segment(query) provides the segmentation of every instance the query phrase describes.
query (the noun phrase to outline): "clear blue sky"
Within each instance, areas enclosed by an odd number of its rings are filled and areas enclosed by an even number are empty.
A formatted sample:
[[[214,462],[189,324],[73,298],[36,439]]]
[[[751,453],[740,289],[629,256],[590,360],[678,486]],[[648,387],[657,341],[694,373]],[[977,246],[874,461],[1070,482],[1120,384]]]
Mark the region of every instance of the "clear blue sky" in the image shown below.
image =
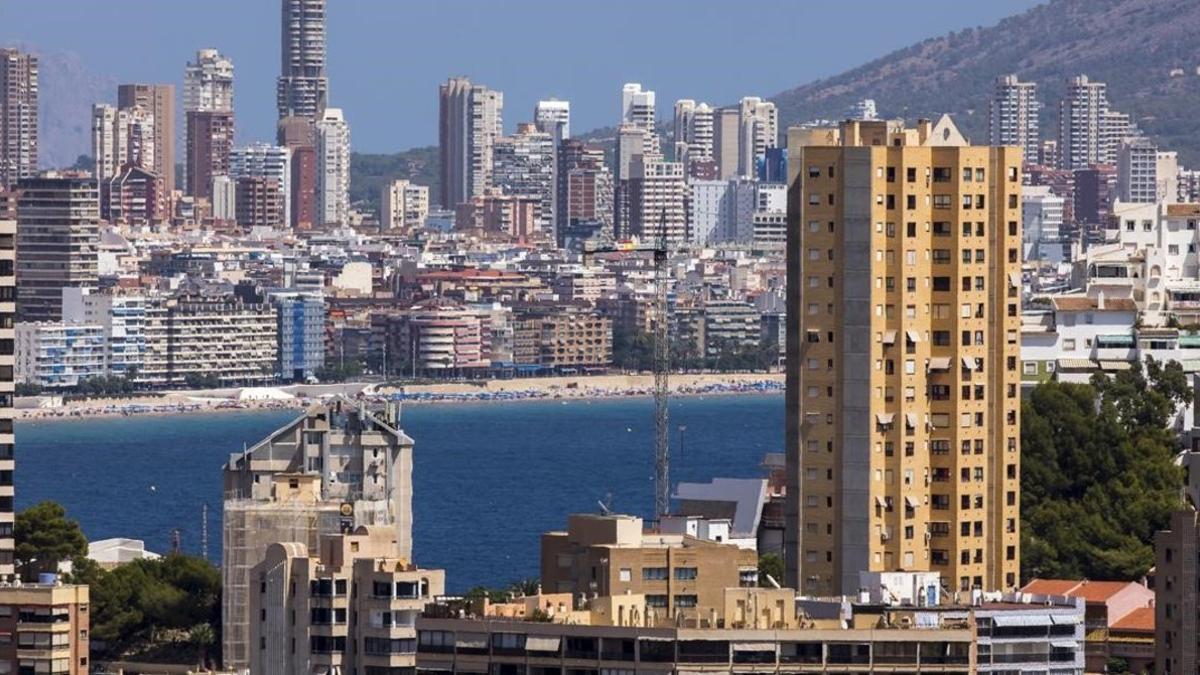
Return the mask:
[[[843,70],[925,38],[968,27],[987,25],[1040,3],[1036,0],[927,0],[899,7],[894,0],[819,1],[815,0],[604,0],[328,0],[330,103],[345,109],[356,151],[383,152],[437,143],[437,85],[451,75],[463,75],[504,92],[506,129],[528,119],[537,99],[553,96],[570,100],[575,132],[613,124],[619,114],[620,84],[636,80],[657,91],[660,117],[670,116],[673,100],[684,97],[726,104],[744,95],[768,95]],[[127,81],[181,82],[184,65],[200,47],[216,47],[234,59],[236,108],[240,141],[274,138],[274,83],[279,67],[279,0],[0,0],[0,44],[18,41],[43,50],[77,52],[91,73]]]

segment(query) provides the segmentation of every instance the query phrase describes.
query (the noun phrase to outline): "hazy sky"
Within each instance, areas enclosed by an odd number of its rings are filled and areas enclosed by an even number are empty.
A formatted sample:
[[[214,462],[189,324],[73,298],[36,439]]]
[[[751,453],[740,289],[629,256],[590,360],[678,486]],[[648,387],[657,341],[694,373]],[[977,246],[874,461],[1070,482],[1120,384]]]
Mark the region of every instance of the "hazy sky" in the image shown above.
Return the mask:
[[[453,74],[504,91],[506,129],[530,118],[537,99],[554,96],[572,101],[572,130],[581,131],[613,124],[618,116],[621,83],[636,80],[657,91],[660,119],[670,115],[674,99],[685,97],[722,105],[745,95],[768,95],[843,70],[925,38],[968,27],[986,25],[1040,3],[1036,0],[925,0],[911,5],[888,0],[811,1],[657,0],[328,0],[330,104],[345,109],[356,151],[385,152],[437,142],[437,85]],[[200,47],[216,47],[234,60],[236,113],[240,142],[274,138],[274,87],[279,68],[279,0],[0,0],[0,44],[18,40],[41,50],[77,52],[91,73],[129,81],[181,82],[184,65]]]

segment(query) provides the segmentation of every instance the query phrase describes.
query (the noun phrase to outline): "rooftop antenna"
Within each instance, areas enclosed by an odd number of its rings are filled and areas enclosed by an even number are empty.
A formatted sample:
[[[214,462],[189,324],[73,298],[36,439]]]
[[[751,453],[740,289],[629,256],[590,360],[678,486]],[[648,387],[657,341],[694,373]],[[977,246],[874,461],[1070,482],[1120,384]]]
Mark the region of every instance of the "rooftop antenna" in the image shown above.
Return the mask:
[[[604,499],[597,502],[602,514],[606,516],[612,514],[611,503],[612,505],[613,496],[611,492],[605,494]]]

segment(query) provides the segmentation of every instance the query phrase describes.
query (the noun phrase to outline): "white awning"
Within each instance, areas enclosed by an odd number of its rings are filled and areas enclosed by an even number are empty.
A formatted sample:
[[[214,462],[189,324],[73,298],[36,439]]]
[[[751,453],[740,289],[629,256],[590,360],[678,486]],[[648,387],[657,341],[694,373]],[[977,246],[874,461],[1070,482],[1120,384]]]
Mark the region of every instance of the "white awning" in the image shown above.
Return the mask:
[[[483,649],[487,649],[488,645],[488,638],[487,634],[477,633],[460,633],[456,635],[455,648]]]
[[[1055,648],[1064,649],[1076,650],[1080,648],[1079,644],[1075,642],[1065,641],[1051,641],[1051,646]]]
[[[733,651],[754,652],[775,652],[777,643],[771,642],[734,642],[731,644]]]
[[[1011,615],[1003,614],[999,614],[992,617],[994,625],[1002,627],[1029,626],[1043,626],[1051,624],[1050,616],[1045,614],[1029,614],[1012,612]]]
[[[905,496],[905,502],[907,507],[911,509],[917,509],[920,505],[918,501],[914,498],[910,496]]]
[[[921,337],[919,331],[911,330],[906,331],[906,336],[909,342],[916,343],[921,342]]]
[[[974,370],[975,366],[975,362],[974,359],[966,356],[963,356],[961,359],[963,369],[968,370]]]
[[[886,501],[883,496],[877,495],[875,497],[875,502],[877,506],[886,508]]]
[[[877,413],[876,418],[878,424],[887,425],[892,424],[894,417],[894,413]]]
[[[932,357],[929,361],[929,370],[949,370],[951,362],[951,357],[938,356],[940,357]]]
[[[1082,619],[1082,615],[1060,614],[1051,614],[1050,617],[1053,623],[1059,625],[1075,625],[1081,623]]]
[[[917,415],[913,413],[906,413],[905,417],[907,427],[915,429],[918,423]]]
[[[1008,275],[1010,286],[1014,288],[1020,288],[1022,284],[1021,272],[1012,272]]]
[[[883,333],[882,339],[882,343],[889,345],[894,344],[896,339],[897,331],[893,330],[888,330]]]
[[[526,639],[526,651],[551,652],[558,652],[560,646],[561,638],[557,636],[550,637],[542,636],[528,636]]]

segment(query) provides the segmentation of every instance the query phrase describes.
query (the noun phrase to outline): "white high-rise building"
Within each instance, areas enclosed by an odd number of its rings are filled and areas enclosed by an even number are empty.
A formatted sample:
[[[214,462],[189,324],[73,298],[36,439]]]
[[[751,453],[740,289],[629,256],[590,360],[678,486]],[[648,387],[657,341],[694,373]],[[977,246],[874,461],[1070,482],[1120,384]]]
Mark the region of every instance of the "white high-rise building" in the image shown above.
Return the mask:
[[[154,119],[151,113],[140,106],[120,108],[105,104],[95,104],[92,113],[92,151],[95,164],[94,175],[101,184],[119,174],[125,166],[131,165],[152,170],[155,144]]]
[[[642,89],[641,85],[637,83],[628,83],[623,86],[622,93],[622,124],[632,124],[644,130],[647,136],[647,146],[653,154],[657,154],[661,151],[658,136],[656,130],[656,100],[654,91]]]
[[[570,137],[570,101],[551,99],[538,101],[535,106],[534,121],[538,131],[550,134],[554,137],[556,146],[565,139]]]
[[[1054,263],[1062,262],[1061,230],[1063,225],[1065,200],[1061,197],[1052,193],[1050,186],[1023,186],[1021,193],[1024,260]]]
[[[317,143],[317,194],[316,207],[317,217],[322,223],[345,224],[349,223],[349,200],[351,145],[350,128],[339,108],[326,108],[323,115],[315,124]]]
[[[466,77],[451,78],[439,88],[440,113],[439,118],[439,146],[441,161],[441,204],[444,209],[454,209],[459,204],[484,194],[492,185],[493,150],[496,139],[503,135],[502,113],[503,109],[503,93],[480,85],[473,85]]]
[[[282,0],[281,33],[281,70],[277,82],[277,108],[279,118],[297,116],[315,120],[320,118],[326,106],[328,91],[328,79],[326,73],[326,0]]]
[[[693,180],[689,182],[689,197],[690,241],[697,244],[706,245],[722,241],[725,233],[729,228],[728,222],[731,211],[729,204],[731,195],[730,180]]]
[[[1090,81],[1084,74],[1068,80],[1066,93],[1060,104],[1059,115],[1059,150],[1062,169],[1078,169],[1105,162],[1105,143],[1104,138],[1108,124],[1108,103],[1105,83]]]
[[[668,162],[655,157],[648,159],[644,157],[632,165],[633,175],[630,181],[630,233],[639,236],[645,241],[656,242],[663,238],[670,244],[676,245],[685,243],[688,239],[686,211],[687,186],[682,164],[677,162]]]
[[[185,69],[183,96],[184,113],[195,111],[207,111],[230,112],[234,110],[234,71],[233,62],[215,49],[202,49],[197,51],[195,61],[188,63]]]
[[[1145,137],[1127,139],[1119,145],[1117,156],[1117,193],[1120,201],[1138,203],[1177,202],[1179,195],[1179,166],[1176,152],[1160,152],[1158,146]]]
[[[742,176],[756,176],[757,161],[765,155],[767,149],[777,147],[778,141],[778,113],[775,104],[757,97],[743,97],[739,105],[739,122],[740,128],[738,173]]]
[[[851,119],[869,121],[878,119],[878,114],[875,100],[870,98],[858,100],[847,110],[847,118]]]
[[[707,160],[713,158],[713,128],[714,120],[713,109],[706,103],[697,103],[690,99],[682,99],[676,102],[674,126],[675,159],[686,164],[694,160]]]
[[[246,146],[233,148],[230,154],[230,177],[235,181],[241,178],[266,178],[276,181],[283,197],[283,223],[290,223],[291,191],[291,150],[284,146],[278,146],[266,143],[256,143]]]
[[[1037,161],[1040,142],[1038,117],[1041,105],[1037,97],[1037,86],[1035,82],[1022,82],[1014,75],[1008,75],[997,78],[989,108],[989,145],[1015,145],[1023,148],[1025,163],[1033,163]]]

